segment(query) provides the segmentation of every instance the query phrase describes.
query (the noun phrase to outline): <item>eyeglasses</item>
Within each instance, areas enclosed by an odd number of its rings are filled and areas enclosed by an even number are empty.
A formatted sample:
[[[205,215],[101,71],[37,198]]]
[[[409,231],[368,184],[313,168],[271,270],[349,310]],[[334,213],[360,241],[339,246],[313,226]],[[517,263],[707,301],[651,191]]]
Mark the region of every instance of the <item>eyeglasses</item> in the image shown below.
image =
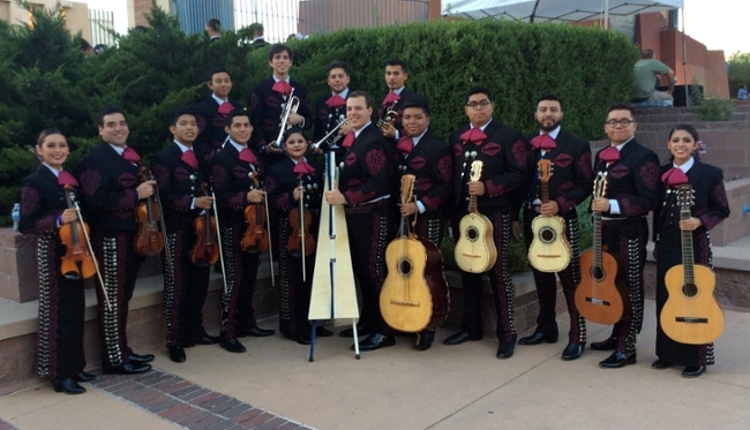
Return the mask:
[[[475,109],[480,108],[484,108],[490,105],[491,103],[489,100],[485,99],[477,103],[476,101],[470,102],[464,105],[467,107]]]
[[[606,125],[612,128],[615,128],[618,124],[622,126],[623,128],[627,128],[630,124],[634,123],[635,121],[628,119],[626,119],[618,120],[613,119],[611,120],[606,121]]]

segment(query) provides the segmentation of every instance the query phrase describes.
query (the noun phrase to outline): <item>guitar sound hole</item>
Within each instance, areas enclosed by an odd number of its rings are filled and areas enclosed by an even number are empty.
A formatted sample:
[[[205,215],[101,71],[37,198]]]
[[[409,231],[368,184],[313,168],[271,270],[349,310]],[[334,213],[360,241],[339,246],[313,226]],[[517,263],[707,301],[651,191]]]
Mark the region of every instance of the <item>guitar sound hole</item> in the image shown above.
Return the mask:
[[[403,259],[399,264],[399,269],[400,273],[406,275],[410,273],[412,269],[411,263],[407,260]]]
[[[689,297],[693,297],[697,294],[698,290],[695,284],[684,284],[682,288],[682,292],[684,296]]]
[[[593,279],[599,281],[603,279],[605,275],[602,267],[592,267],[591,271],[591,275]]]
[[[477,240],[478,236],[478,232],[474,227],[467,229],[467,237],[470,241],[474,241]]]
[[[540,232],[540,237],[542,241],[546,243],[550,243],[554,241],[556,237],[555,232],[550,228],[543,228]]]

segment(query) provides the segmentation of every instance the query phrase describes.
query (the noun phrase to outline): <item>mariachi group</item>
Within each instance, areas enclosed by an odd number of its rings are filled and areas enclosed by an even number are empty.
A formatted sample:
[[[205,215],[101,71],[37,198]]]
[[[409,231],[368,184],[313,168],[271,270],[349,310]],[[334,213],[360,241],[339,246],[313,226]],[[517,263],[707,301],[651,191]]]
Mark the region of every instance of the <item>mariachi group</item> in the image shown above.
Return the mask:
[[[39,279],[38,375],[50,377],[56,391],[75,395],[86,390],[78,384],[95,378],[83,370],[84,278],[95,278],[105,373],[146,373],[154,356],[136,354],[128,345],[126,332],[128,308],[140,266],[148,255],[161,255],[164,274],[164,310],[169,358],[176,362],[186,361],[185,347],[218,343],[229,352],[245,352],[239,337],[272,335],[275,331],[258,327],[252,304],[260,256],[267,251],[278,264],[279,328],[283,335],[304,345],[333,333],[308,319],[316,254],[316,240],[329,242],[328,221],[320,222],[321,214],[341,211],[345,226],[346,253],[361,299],[358,323],[339,334],[355,338],[356,353],[395,345],[394,332],[416,333],[416,350],[428,350],[448,311],[449,298],[439,248],[446,230],[456,242],[455,258],[460,271],[465,304],[461,330],[443,340],[446,346],[482,340],[483,275],[488,273],[497,320],[498,358],[511,358],[518,337],[514,323],[514,290],[509,269],[509,240],[525,238],[541,308],[534,333],[517,341],[524,346],[558,341],[555,307],[559,277],[570,317],[570,329],[562,360],[579,359],[586,345],[586,320],[615,326],[608,339],[590,344],[592,349],[613,351],[599,366],[616,369],[636,362],[636,336],[642,329],[648,212],[652,212],[657,270],[657,369],[681,365],[683,377],[699,377],[714,360],[713,343],[723,328],[723,314],[714,300],[709,231],[729,215],[721,170],[697,160],[698,133],[691,125],[677,125],[666,139],[672,158],[661,167],[657,156],[634,138],[637,127],[634,109],[625,103],[611,106],[602,123],[611,144],[592,157],[589,143],[562,130],[563,102],[553,94],[539,97],[534,114],[540,129],[529,137],[493,118],[494,102],[490,89],[475,86],[466,93],[463,107],[468,120],[445,141],[431,132],[428,102],[405,87],[408,69],[402,60],[389,60],[384,67],[388,93],[377,106],[366,92],[349,90],[350,75],[344,62],[331,63],[326,73],[330,92],[310,107],[304,86],[289,77],[294,52],[283,44],[268,49],[272,76],[254,86],[248,110],[230,98],[232,79],[229,70],[213,70],[208,79],[211,96],[192,108],[177,111],[169,127],[174,140],[144,163],[129,142],[126,114],[112,106],[99,114],[98,130],[102,140],[71,173],[64,169],[70,147],[58,129],[42,131],[35,148],[42,165],[22,183],[20,231],[38,235],[36,255]],[[207,335],[201,318],[212,265],[223,273],[220,336]],[[594,248],[581,254],[576,207],[591,197]],[[314,127],[312,142],[303,134]]]

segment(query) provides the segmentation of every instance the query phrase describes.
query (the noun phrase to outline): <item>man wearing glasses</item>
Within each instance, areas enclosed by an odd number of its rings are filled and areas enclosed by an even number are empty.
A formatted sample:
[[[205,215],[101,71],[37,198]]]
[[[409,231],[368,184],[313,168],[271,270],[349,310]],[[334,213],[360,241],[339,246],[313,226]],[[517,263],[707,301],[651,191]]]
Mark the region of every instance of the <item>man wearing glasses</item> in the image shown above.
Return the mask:
[[[619,368],[636,362],[636,335],[640,332],[643,318],[643,268],[645,264],[648,237],[647,214],[659,204],[660,197],[659,192],[660,170],[658,158],[654,152],[638,143],[634,137],[637,125],[632,104],[616,104],[609,108],[604,128],[611,144],[597,153],[594,162],[595,172],[606,172],[607,183],[605,197],[592,199],[591,209],[602,213],[602,245],[618,260],[617,280],[626,285],[632,306],[632,311],[615,324],[611,336],[604,341],[591,343],[591,348],[597,350],[615,350],[610,356],[598,364],[604,368]]]
[[[457,240],[460,234],[458,227],[460,221],[467,213],[469,196],[477,196],[478,211],[489,219],[494,228],[493,243],[497,250],[496,264],[488,271],[493,292],[493,297],[497,318],[496,334],[499,342],[496,358],[505,359],[512,356],[517,335],[514,323],[514,310],[513,301],[515,293],[509,270],[508,251],[511,229],[511,200],[515,189],[522,186],[526,177],[527,154],[522,135],[519,131],[500,123],[492,118],[494,107],[490,90],[482,87],[474,87],[467,93],[464,110],[470,122],[451,134],[449,142],[454,152],[454,190],[456,210],[452,218],[453,234]],[[461,331],[449,337],[443,342],[447,345],[457,345],[469,340],[476,341],[482,339],[481,309],[482,281],[483,275],[461,271],[465,305]],[[472,163],[477,160],[484,162],[480,181],[470,181],[470,171]]]

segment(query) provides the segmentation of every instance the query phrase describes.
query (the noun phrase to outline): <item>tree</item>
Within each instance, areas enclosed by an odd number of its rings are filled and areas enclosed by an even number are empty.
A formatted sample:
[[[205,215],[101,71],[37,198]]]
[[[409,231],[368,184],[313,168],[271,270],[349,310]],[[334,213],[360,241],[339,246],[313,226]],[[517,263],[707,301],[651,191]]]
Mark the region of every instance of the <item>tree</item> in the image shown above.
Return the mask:
[[[736,95],[739,89],[744,85],[750,85],[750,53],[742,53],[738,51],[731,55],[728,62],[728,74],[730,95]]]

